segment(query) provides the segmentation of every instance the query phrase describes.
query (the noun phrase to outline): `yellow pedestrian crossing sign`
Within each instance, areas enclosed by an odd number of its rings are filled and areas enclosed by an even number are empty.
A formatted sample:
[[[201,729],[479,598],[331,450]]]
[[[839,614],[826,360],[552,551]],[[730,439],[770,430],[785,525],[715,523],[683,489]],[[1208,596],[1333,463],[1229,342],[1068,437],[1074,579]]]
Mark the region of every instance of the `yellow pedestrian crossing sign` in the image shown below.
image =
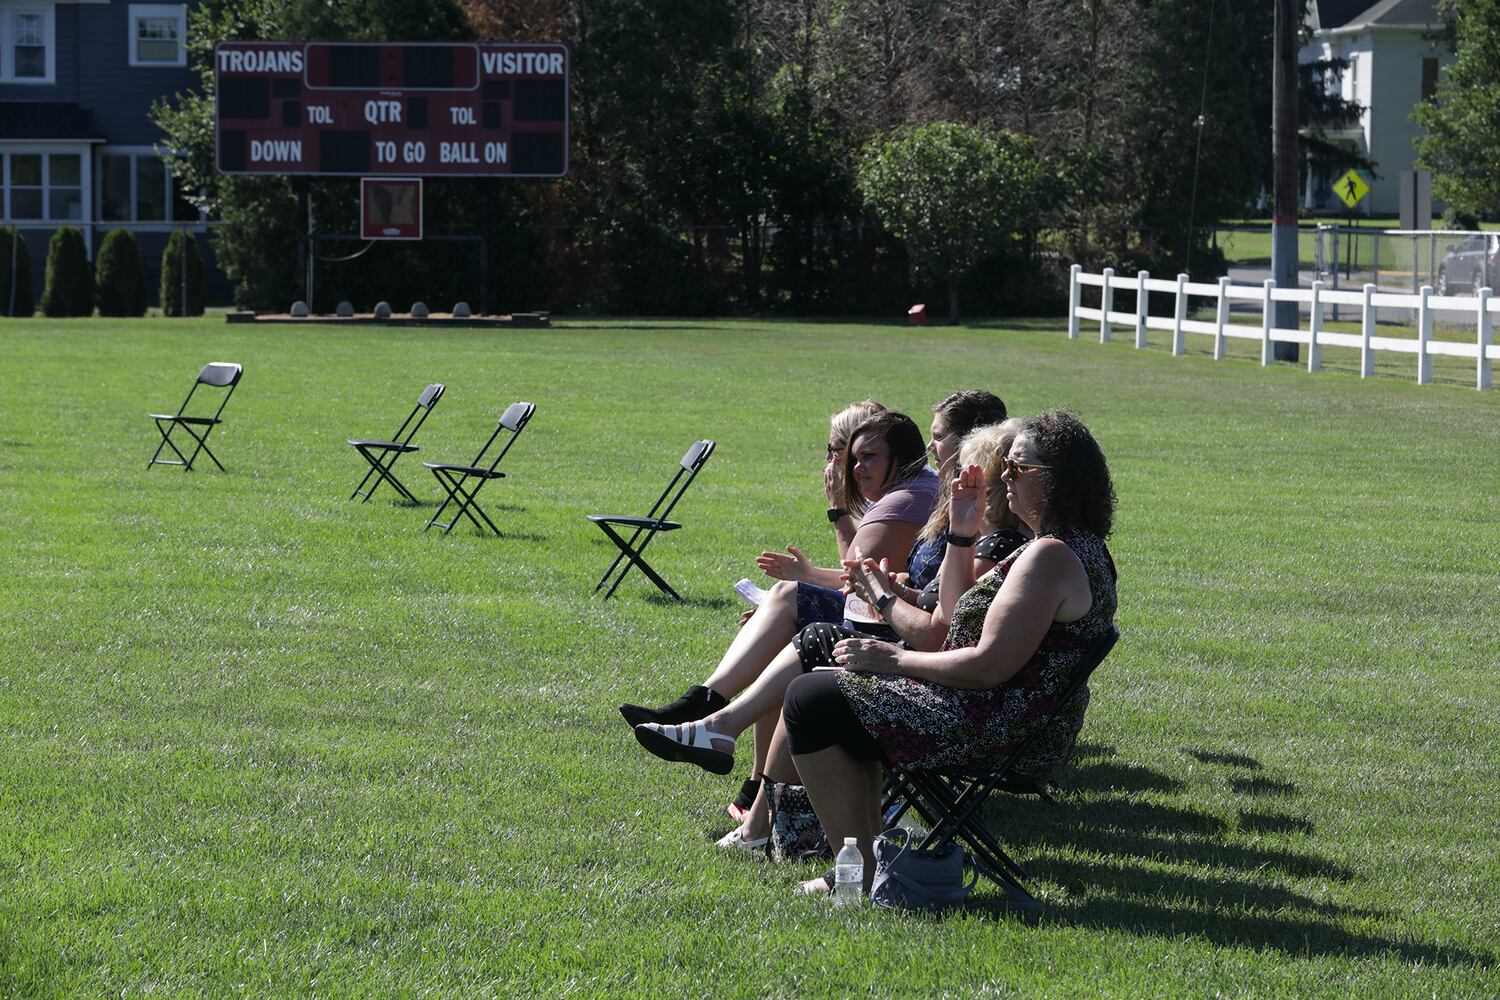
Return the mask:
[[[1334,190],[1338,197],[1345,203],[1348,208],[1353,209],[1365,196],[1370,190],[1369,185],[1358,171],[1351,169],[1334,184]]]

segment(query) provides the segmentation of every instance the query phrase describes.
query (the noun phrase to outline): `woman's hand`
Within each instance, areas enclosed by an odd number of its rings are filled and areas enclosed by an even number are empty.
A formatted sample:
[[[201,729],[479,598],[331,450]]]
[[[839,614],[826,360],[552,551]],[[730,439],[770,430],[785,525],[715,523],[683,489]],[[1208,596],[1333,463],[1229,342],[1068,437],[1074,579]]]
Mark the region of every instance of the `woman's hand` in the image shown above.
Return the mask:
[[[961,471],[953,482],[950,505],[949,530],[954,535],[973,536],[980,534],[988,489],[981,466],[971,464]]]
[[[873,609],[880,599],[886,595],[894,593],[899,594],[891,578],[888,559],[882,559],[878,566],[873,559],[861,558],[843,561],[848,583],[848,589]]]
[[[842,640],[835,645],[833,652],[834,663],[847,669],[881,673],[898,672],[896,668],[901,650],[895,644],[874,639],[852,638]]]
[[[825,465],[823,472],[825,491],[829,507],[841,507],[843,498],[843,471],[841,465],[830,458]]]
[[[802,581],[813,567],[806,556],[795,547],[787,546],[787,554],[773,551],[766,551],[756,558],[756,563],[759,569],[768,576],[779,580]]]

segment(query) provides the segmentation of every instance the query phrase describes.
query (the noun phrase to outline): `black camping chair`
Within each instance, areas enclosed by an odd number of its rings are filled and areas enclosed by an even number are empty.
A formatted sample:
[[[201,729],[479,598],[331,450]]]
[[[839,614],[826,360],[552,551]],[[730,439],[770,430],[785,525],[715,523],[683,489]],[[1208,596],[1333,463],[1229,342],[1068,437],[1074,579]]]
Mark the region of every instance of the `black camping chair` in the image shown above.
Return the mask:
[[[350,498],[362,495],[366,503],[382,481],[387,482],[403,497],[412,504],[419,501],[393,474],[392,468],[400,455],[420,450],[411,442],[417,431],[443,395],[446,387],[441,383],[433,383],[426,386],[419,396],[413,409],[401,426],[389,440],[354,439],[347,441],[371,466]],[[376,480],[365,488],[373,476]]]
[[[239,363],[214,362],[205,365],[199,373],[178,411],[172,414],[150,413],[149,417],[153,420],[162,439],[148,464],[148,469],[157,464],[183,466],[184,471],[190,471],[200,451],[205,453],[224,472],[224,467],[208,447],[207,438],[214,428],[222,422],[220,418],[224,408],[242,376],[242,367]],[[212,416],[189,415],[186,411],[198,387],[205,386],[227,389]],[[170,436],[179,428],[196,442],[191,455],[184,455]],[[178,459],[163,459],[159,457],[164,448],[169,448]]]
[[[425,462],[448,495],[427,524],[424,531],[434,526],[442,527],[447,534],[464,515],[482,532],[486,525],[497,537],[501,533],[474,499],[482,486],[491,479],[505,478],[506,473],[498,471],[497,467],[534,414],[535,404],[517,401],[506,408],[499,420],[495,431],[481,448],[471,463],[465,464]],[[505,431],[510,434],[488,465],[484,465],[485,455]],[[439,519],[450,504],[457,504],[457,509],[449,522],[441,523]]]
[[[982,811],[989,797],[997,791],[1037,795],[1052,802],[1044,780],[1020,774],[1016,769],[1047,722],[1077,697],[1095,669],[1101,664],[1120,637],[1113,625],[1089,645],[1052,710],[995,770],[985,772],[913,769],[886,762],[886,783],[882,813],[896,806],[887,823],[893,826],[908,809],[914,809],[931,828],[920,846],[925,849],[940,848],[956,840],[968,850],[977,868],[1006,892],[1013,907],[1034,911],[1042,907],[1021,883],[1027,875],[984,826]]]
[[[694,443],[683,456],[671,481],[646,516],[588,515],[586,519],[599,526],[621,551],[594,589],[596,593],[619,570],[605,596],[606,600],[612,596],[632,566],[637,566],[659,589],[680,601],[681,597],[643,558],[644,551],[658,532],[676,530],[683,525],[666,519],[716,448],[715,441],[704,439]],[[613,526],[634,529],[627,540]]]

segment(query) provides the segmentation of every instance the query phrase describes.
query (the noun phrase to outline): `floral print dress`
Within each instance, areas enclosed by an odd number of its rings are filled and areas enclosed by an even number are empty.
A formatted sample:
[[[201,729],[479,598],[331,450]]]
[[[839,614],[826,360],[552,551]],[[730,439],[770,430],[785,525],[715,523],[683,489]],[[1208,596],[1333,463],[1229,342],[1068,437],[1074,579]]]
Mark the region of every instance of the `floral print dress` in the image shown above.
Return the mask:
[[[1051,535],[1069,546],[1084,565],[1093,599],[1089,612],[1076,622],[1053,622],[1036,652],[1014,676],[993,690],[960,689],[905,676],[848,671],[835,675],[842,695],[891,761],[912,767],[964,769],[996,767],[1039,723],[1046,726],[1017,768],[1021,773],[1045,778],[1069,759],[1089,701],[1087,686],[1060,712],[1044,721],[1090,643],[1111,626],[1117,603],[1114,564],[1102,539],[1084,531],[1068,530]],[[1017,548],[958,600],[943,650],[976,646],[989,608],[1016,559],[1033,543]]]

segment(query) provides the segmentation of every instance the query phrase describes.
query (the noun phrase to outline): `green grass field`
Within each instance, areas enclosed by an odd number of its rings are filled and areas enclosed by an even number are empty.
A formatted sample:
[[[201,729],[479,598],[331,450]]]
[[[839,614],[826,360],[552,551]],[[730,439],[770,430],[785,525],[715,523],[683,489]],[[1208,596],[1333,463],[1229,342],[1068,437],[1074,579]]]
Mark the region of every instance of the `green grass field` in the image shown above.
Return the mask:
[[[756,322],[566,321],[547,331],[255,329],[205,321],[3,321],[0,331],[0,996],[250,995],[1492,997],[1499,993],[1500,804],[1500,394],[1447,384],[1419,387],[1402,371],[1369,379],[1065,339],[1060,323],[943,328]],[[1058,805],[996,808],[989,820],[1027,868],[1048,912],[1036,921],[1007,916],[990,886],[949,919],[833,908],[790,892],[817,869],[722,856],[710,843],[731,825],[721,809],[738,784],[645,756],[613,709],[619,701],[667,699],[703,674],[729,641],[742,606],[729,590],[763,547],[792,543],[831,559],[820,475],[827,412],[869,394],[918,417],[952,388],[996,388],[1018,413],[1070,405],[1096,430],[1117,479],[1121,644],[1097,676],[1082,753]],[[505,537],[422,532],[431,507],[347,500],[363,468],[345,438],[389,435],[427,380],[449,388],[421,436],[422,458],[468,460],[509,401],[534,400],[539,412],[482,498]],[[589,593],[612,552],[585,513],[643,513],[691,440],[714,436],[720,448],[678,511],[687,527],[657,542],[651,559],[688,600],[665,602],[636,574],[608,604]],[[145,468],[156,438],[146,411],[175,407],[200,364],[239,360],[247,373],[212,444],[230,471]],[[439,491],[415,459],[396,468],[428,500]]]

